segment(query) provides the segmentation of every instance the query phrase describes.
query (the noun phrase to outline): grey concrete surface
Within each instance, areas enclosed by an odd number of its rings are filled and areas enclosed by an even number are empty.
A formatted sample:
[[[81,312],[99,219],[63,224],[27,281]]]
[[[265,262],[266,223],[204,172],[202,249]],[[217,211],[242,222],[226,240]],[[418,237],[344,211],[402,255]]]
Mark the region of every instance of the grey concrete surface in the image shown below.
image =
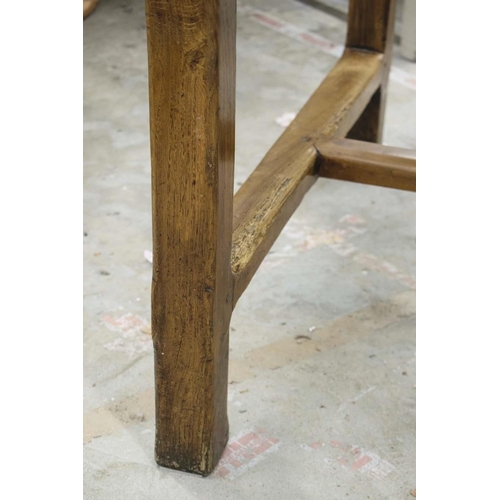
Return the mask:
[[[144,250],[151,250],[151,216],[146,41],[142,0],[102,0],[98,9],[84,23],[84,494],[86,499],[338,499],[406,499],[415,485],[415,194],[330,180],[319,180],[291,219],[234,311],[231,333],[229,409],[231,445],[215,473],[206,479],[161,468],[154,463],[153,358],[149,324],[151,265],[144,257]],[[239,3],[237,54],[237,138],[235,190],[241,185],[284,128],[275,121],[283,114],[297,112],[335,62],[345,35],[346,23],[293,0],[245,0]],[[384,142],[394,146],[415,147],[415,65],[399,58],[396,50],[388,102]]]

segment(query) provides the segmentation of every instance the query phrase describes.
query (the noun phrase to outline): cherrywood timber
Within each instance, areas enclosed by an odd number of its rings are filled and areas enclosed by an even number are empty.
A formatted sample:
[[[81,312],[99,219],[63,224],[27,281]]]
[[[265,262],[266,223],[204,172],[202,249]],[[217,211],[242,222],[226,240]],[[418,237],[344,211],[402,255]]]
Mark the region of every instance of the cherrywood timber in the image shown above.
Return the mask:
[[[234,199],[233,240],[231,263],[234,280],[234,305],[247,286],[258,267],[286,223],[301,201],[304,195],[315,182],[317,174],[315,141],[321,137],[343,137],[358,118],[382,80],[383,55],[346,48],[345,53],[301,110],[295,119],[271,148],[254,171],[236,194]]]
[[[320,141],[315,144],[319,155],[319,176],[334,179],[393,188],[410,191],[416,191],[416,151],[412,150],[391,147],[348,139],[341,139],[332,141]]]
[[[233,194],[235,87],[235,24],[236,6],[234,0],[146,0],[149,77],[152,172],[153,238],[152,329],[155,359],[156,409],[156,460],[160,465],[206,475],[212,471],[224,449],[228,437],[227,396],[228,333],[232,307],[232,280],[230,269]]]
[[[346,45],[348,47],[377,52],[384,54],[384,71],[380,87],[374,94],[371,100],[362,114],[347,136],[349,138],[372,142],[382,142],[382,137],[387,91],[394,38],[395,10],[396,2],[392,0],[350,0],[348,15],[348,27]]]

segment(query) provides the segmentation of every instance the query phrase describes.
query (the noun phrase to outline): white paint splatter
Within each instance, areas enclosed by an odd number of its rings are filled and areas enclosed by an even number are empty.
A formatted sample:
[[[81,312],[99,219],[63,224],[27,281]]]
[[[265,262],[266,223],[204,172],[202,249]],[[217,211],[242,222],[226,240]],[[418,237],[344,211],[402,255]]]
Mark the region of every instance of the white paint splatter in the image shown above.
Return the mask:
[[[295,118],[296,117],[296,113],[290,112],[286,112],[275,119],[276,123],[284,128],[287,128]]]

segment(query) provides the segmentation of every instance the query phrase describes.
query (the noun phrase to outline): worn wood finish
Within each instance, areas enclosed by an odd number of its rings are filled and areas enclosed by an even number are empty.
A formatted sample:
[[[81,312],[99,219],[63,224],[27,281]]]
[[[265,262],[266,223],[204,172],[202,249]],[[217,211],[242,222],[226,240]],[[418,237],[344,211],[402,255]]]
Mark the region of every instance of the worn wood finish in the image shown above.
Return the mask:
[[[393,41],[395,8],[396,2],[393,0],[350,0],[348,15],[348,26],[346,42],[347,47],[355,48],[384,53],[390,55],[392,50]]]
[[[317,171],[316,162],[317,153],[313,143],[321,137],[344,137],[360,115],[380,83],[383,69],[383,55],[347,49],[342,57],[282,135],[236,194],[234,199],[233,238],[231,265],[235,280],[234,289],[234,304],[238,300],[273,243],[307,191],[315,183]]]
[[[410,191],[416,191],[416,154],[415,150],[402,149],[348,139],[316,142],[316,147],[319,154],[319,176],[335,179],[373,185],[393,188]]]
[[[394,150],[381,149],[339,140],[348,134],[372,141],[380,139],[385,95],[391,51],[394,0],[351,0],[346,52],[241,188],[233,199],[235,68],[235,0],[146,0],[148,44],[152,171],[153,237],[152,331],[155,356],[156,412],[156,460],[161,465],[205,475],[212,471],[222,453],[228,437],[227,402],[228,332],[232,309],[285,224],[319,175],[407,189],[411,174]]]
[[[233,194],[235,86],[235,0],[146,0],[148,43],[153,207],[153,248],[152,329],[155,357],[156,409],[156,461],[161,465],[205,475],[212,471],[224,449],[228,437],[227,402],[228,331],[232,308],[232,280],[230,269]]]
[[[346,43],[347,47],[355,48],[384,54],[384,71],[380,87],[374,95],[361,116],[348,134],[348,138],[372,142],[382,142],[383,126],[390,67],[392,56],[394,33],[395,10],[396,2],[392,0],[351,0],[349,5],[348,20],[348,29]]]

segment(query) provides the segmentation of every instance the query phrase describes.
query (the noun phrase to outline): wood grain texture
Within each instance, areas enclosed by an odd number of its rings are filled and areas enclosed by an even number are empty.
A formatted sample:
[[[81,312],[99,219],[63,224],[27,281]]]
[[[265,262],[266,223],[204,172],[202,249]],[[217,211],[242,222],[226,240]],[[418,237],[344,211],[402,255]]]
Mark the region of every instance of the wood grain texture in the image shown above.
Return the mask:
[[[346,47],[356,48],[388,54],[388,51],[392,49],[394,29],[395,0],[350,0],[348,15],[348,25],[346,43]]]
[[[244,291],[261,262],[310,187],[314,184],[317,174],[315,141],[322,137],[344,137],[359,116],[380,84],[383,66],[383,55],[347,49],[345,53],[308,101],[294,120],[269,151],[234,197],[233,239],[231,265],[235,280],[234,289],[234,305]]]
[[[156,429],[155,456],[159,465],[206,475],[213,470],[224,449],[228,436],[227,403],[228,334],[232,309],[287,221],[319,175],[353,177],[355,181],[369,183],[384,176],[386,183],[404,182],[404,169],[399,162],[396,166],[381,151],[362,145],[362,155],[351,141],[342,143],[344,163],[339,167],[339,143],[332,152],[332,141],[344,138],[349,133],[371,140],[379,140],[380,136],[391,49],[394,2],[387,0],[353,0],[347,46],[343,56],[237,193],[233,202],[236,0],[146,0],[149,78],[152,174],[153,238],[152,332],[155,355]]]
[[[160,465],[206,475],[213,470],[226,444],[228,435],[227,394],[228,331],[232,308],[232,278],[230,270],[233,195],[235,87],[235,24],[236,6],[234,0],[146,0],[148,47],[152,172],[153,232],[152,332],[155,356],[156,412],[156,460]]]
[[[390,67],[393,49],[396,0],[350,0],[348,16],[348,28],[346,42],[347,47],[376,52],[384,54],[384,70],[380,87],[374,94],[363,113],[347,135],[348,138],[372,142],[382,142],[384,118]]]
[[[415,150],[402,149],[348,139],[340,139],[340,140],[316,142],[316,147],[319,154],[319,176],[328,178],[411,191],[416,191],[416,154]]]

